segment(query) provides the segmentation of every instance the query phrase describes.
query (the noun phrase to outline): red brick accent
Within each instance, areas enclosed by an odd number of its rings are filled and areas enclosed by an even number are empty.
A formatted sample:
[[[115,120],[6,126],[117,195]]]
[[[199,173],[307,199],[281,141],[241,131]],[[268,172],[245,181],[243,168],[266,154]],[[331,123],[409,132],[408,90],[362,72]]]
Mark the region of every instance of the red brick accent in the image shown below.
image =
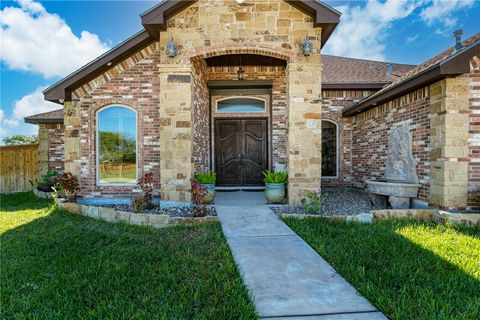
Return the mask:
[[[125,105],[137,111],[137,130],[138,134],[137,145],[138,173],[139,177],[148,172],[152,172],[156,181],[160,181],[160,149],[159,130],[160,126],[159,111],[159,73],[158,69],[159,57],[158,44],[153,44],[133,55],[108,71],[75,91],[73,95],[75,100],[81,102],[81,126],[80,135],[81,169],[80,182],[83,196],[87,197],[112,196],[127,197],[132,195],[133,186],[96,186],[96,112],[103,107],[113,104]],[[156,189],[161,188],[157,182]]]
[[[64,125],[60,123],[59,124],[53,123],[40,123],[39,126],[39,130],[46,130],[48,137],[48,170],[53,171],[59,172],[63,172],[64,168]]]
[[[469,138],[469,156],[468,179],[468,185],[469,193],[475,193],[480,192],[480,58],[478,58],[471,60],[471,72],[467,75],[470,79],[470,84],[469,88],[470,92]],[[474,199],[479,197],[469,197],[467,209],[476,210],[480,210],[480,203]]]
[[[430,116],[429,89],[425,87],[390,101],[351,118],[352,138],[352,169],[354,185],[364,187],[363,181],[369,179],[382,179],[384,175],[388,143],[389,130],[398,124],[408,123],[412,134],[412,149],[414,157],[418,162],[417,173],[422,185],[419,191],[419,199],[425,201],[429,200],[430,143],[429,139],[430,131]]]
[[[338,171],[339,173],[337,178],[322,178],[322,186],[328,187],[331,186],[352,186],[354,181],[353,179],[352,156],[352,148],[351,144],[352,140],[352,135],[351,118],[342,118],[342,110],[353,103],[358,101],[374,93],[374,91],[358,90],[322,90],[322,118],[328,120],[334,121],[339,127],[339,157],[338,162],[339,166]]]
[[[193,149],[194,172],[204,172],[208,171],[210,167],[209,164],[210,159],[209,154],[210,151],[209,146],[209,97],[207,73],[208,73],[207,66],[205,60],[192,61],[192,66],[193,72],[192,76],[193,80],[193,130],[194,134]]]
[[[284,60],[288,62],[295,62],[297,56],[294,51],[286,49],[278,48],[274,48],[267,46],[259,44],[249,44],[244,43],[240,44],[231,44],[224,46],[218,47],[212,47],[204,48],[198,51],[194,51],[189,55],[187,57],[193,60],[198,60],[216,56],[236,54],[247,54],[260,55],[267,56]]]

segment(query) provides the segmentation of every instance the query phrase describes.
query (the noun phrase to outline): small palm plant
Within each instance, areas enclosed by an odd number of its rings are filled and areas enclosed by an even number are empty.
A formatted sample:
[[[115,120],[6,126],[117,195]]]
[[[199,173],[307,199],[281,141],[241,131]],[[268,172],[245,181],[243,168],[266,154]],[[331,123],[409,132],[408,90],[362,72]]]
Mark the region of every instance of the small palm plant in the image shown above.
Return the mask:
[[[264,176],[265,188],[265,193],[268,203],[283,203],[286,194],[285,189],[285,183],[287,182],[288,176],[287,172],[281,171],[274,172],[272,171],[263,171],[262,174]]]

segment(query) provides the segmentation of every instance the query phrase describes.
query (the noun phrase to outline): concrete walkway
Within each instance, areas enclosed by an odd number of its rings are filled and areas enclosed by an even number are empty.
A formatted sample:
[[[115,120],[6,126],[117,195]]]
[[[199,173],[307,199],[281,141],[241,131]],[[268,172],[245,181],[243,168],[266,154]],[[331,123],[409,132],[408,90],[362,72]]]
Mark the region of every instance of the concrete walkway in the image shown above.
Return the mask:
[[[223,230],[245,284],[248,288],[260,317],[266,319],[301,319],[310,320],[314,319],[329,320],[374,320],[387,319],[379,312],[348,283],[322,258],[284,223],[266,206],[216,206],[221,221]]]

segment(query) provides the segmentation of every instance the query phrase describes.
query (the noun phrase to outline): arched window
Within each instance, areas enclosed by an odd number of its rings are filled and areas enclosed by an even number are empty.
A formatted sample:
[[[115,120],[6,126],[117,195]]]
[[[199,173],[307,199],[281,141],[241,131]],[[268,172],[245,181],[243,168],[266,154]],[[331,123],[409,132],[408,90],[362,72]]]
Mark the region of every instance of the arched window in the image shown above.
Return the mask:
[[[97,114],[97,180],[98,184],[107,185],[120,185],[135,184],[137,179],[137,136],[136,113],[131,109],[127,107],[118,105],[113,105],[102,109]]]
[[[338,173],[338,125],[332,121],[326,120],[322,120],[322,177],[337,177]]]
[[[266,104],[265,100],[257,98],[249,97],[232,97],[224,99],[217,101],[217,112],[221,113],[242,112],[266,112]]]

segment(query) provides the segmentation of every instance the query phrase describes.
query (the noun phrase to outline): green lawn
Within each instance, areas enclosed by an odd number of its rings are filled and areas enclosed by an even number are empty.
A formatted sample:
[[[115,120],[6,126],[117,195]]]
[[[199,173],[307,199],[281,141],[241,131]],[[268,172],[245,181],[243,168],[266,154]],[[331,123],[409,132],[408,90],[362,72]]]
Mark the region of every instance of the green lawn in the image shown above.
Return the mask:
[[[303,220],[292,218],[284,218],[285,222],[318,252],[341,274],[368,299],[391,319],[480,319],[480,228],[472,229],[403,220],[384,221],[371,224],[352,223],[312,218]]]
[[[2,195],[0,216],[1,250],[1,305],[0,318],[5,319],[213,319],[256,319],[254,308],[243,285],[223,235],[219,224],[206,224],[193,227],[178,227],[159,230],[122,224],[112,224],[61,211],[50,201],[39,199],[30,193],[12,195]]]

